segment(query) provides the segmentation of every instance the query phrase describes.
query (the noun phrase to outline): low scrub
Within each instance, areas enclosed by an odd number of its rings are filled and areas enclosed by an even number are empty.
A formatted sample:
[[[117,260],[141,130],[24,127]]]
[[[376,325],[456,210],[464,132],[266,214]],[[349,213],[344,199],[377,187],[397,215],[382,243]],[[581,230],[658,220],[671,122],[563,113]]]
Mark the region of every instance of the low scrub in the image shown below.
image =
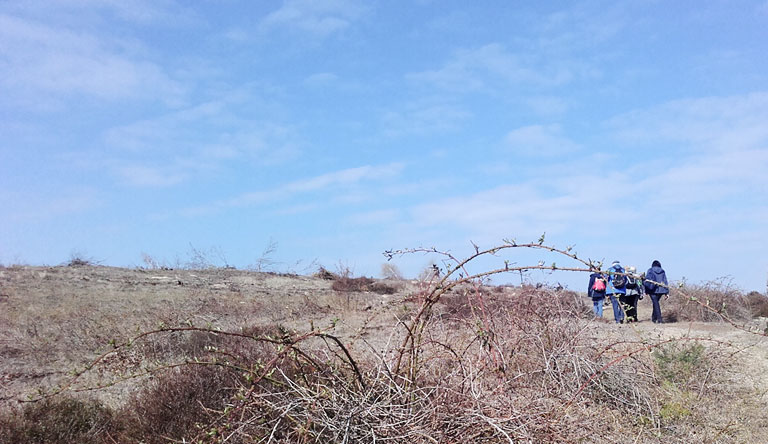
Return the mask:
[[[689,284],[680,289],[672,288],[669,299],[663,302],[665,306],[663,310],[666,319],[672,321],[702,321],[707,322],[720,321],[726,318],[735,321],[746,321],[752,319],[754,309],[760,310],[763,305],[762,301],[755,299],[751,302],[742,291],[726,279],[719,279],[702,284]],[[768,307],[768,301],[764,304]]]
[[[746,302],[751,312],[752,317],[756,318],[759,317],[768,317],[768,296],[765,295],[756,291],[751,291],[746,296]]]
[[[341,292],[373,292],[379,294],[393,294],[397,292],[396,288],[383,282],[377,281],[373,279],[365,277],[359,277],[355,278],[347,277],[340,277],[335,279],[332,285],[332,289]]]
[[[123,426],[111,410],[97,401],[66,396],[57,397],[23,405],[23,407],[6,409],[0,416],[0,442],[18,444],[100,444],[113,442],[123,430]]]
[[[694,442],[739,442],[738,435],[701,427],[711,419],[704,407],[716,400],[724,403],[730,395],[713,388],[727,370],[720,358],[697,340],[630,341],[605,334],[609,327],[592,322],[586,298],[559,288],[528,286],[513,288],[488,287],[487,274],[466,276],[462,261],[398,303],[403,307],[393,331],[374,331],[390,338],[386,345],[366,343],[363,351],[334,335],[334,325],[300,332],[277,326],[259,326],[231,332],[187,325],[143,332],[129,342],[117,344],[90,367],[92,373],[112,371],[116,382],[131,374],[142,384],[116,413],[92,401],[70,399],[64,393],[7,413],[0,420],[2,442],[102,443],[163,442],[228,443],[367,443],[386,442],[423,444],[460,442],[494,444],[514,442],[570,443],[583,442]],[[325,272],[337,291],[369,291],[375,280]],[[697,294],[721,297],[722,289],[703,288]],[[49,427],[39,428],[37,422],[53,421]],[[476,255],[500,253],[498,247]],[[511,240],[503,248],[518,248]]]

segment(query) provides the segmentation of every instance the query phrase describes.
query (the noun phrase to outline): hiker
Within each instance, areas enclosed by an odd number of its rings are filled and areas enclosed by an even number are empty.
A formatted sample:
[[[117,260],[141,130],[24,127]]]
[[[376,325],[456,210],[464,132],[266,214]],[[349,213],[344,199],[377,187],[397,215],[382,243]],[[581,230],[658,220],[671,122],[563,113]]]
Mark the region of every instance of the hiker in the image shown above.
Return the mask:
[[[593,311],[596,317],[602,318],[603,314],[603,305],[605,298],[606,282],[605,278],[598,269],[593,268],[594,272],[590,276],[587,295],[593,300]]]
[[[661,324],[663,321],[659,302],[662,296],[666,296],[667,300],[669,297],[669,291],[667,278],[664,270],[658,260],[654,260],[645,275],[643,285],[646,294],[650,295],[653,306],[652,318],[652,322]]]
[[[627,292],[625,296],[620,296],[620,301],[625,310],[626,318],[625,322],[638,322],[637,309],[638,301],[643,298],[643,285],[642,287],[640,276],[637,276],[636,267],[630,265],[627,269],[627,279],[626,286]]]
[[[627,280],[624,269],[618,260],[612,262],[611,266],[608,270],[610,272],[608,279],[608,285],[606,291],[606,293],[610,299],[613,308],[614,318],[616,323],[622,323],[624,319],[624,311],[619,302],[619,298],[626,295],[626,282]]]

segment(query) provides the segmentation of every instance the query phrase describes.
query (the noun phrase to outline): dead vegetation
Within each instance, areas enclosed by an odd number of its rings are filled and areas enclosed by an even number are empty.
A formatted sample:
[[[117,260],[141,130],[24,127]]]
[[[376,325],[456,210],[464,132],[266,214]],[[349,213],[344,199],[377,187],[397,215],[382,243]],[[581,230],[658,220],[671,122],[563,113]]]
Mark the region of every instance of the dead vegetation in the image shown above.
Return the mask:
[[[387,297],[371,291],[371,280],[327,272],[313,283],[329,293],[301,294],[296,305],[284,309],[286,317],[239,318],[236,324],[221,318],[235,306],[226,301],[250,300],[248,280],[206,295],[203,303],[185,312],[165,311],[159,324],[131,333],[117,330],[102,332],[97,340],[109,345],[57,385],[46,388],[36,402],[7,407],[0,416],[0,442],[164,443],[169,442],[265,443],[328,442],[490,443],[531,442],[707,442],[752,443],[768,429],[761,412],[765,405],[766,381],[758,381],[753,390],[734,382],[744,347],[725,340],[694,336],[663,338],[641,329],[593,322],[582,294],[548,286],[497,287],[488,284],[486,275],[467,273],[467,261],[456,261],[446,274],[432,276],[382,305],[371,298]],[[108,405],[89,397],[123,385],[133,388],[121,402]],[[367,302],[337,304],[324,314],[321,307],[335,302],[338,292]],[[312,322],[302,327],[276,322],[296,316]],[[352,328],[336,316],[340,314],[359,321]],[[183,285],[165,287],[189,290],[191,281],[180,279]],[[722,405],[730,405],[732,412],[720,412]],[[287,277],[281,285],[297,285]],[[288,303],[283,292],[278,303]]]

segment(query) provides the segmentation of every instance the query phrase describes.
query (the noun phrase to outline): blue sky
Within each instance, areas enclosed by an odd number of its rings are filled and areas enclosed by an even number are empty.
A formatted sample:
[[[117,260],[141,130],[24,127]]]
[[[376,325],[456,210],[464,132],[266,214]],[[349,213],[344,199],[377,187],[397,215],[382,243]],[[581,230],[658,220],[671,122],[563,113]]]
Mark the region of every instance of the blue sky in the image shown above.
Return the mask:
[[[464,256],[472,251],[470,241],[489,247],[504,239],[535,240],[545,231],[549,244],[574,246],[581,256],[647,268],[654,258],[661,261],[671,278],[701,282],[728,275],[742,289],[766,289],[768,265],[768,1],[650,1],[517,2],[298,0],[283,1],[61,0],[54,2],[3,1],[0,8],[0,263],[59,264],[78,252],[113,266],[143,265],[142,253],[166,263],[183,262],[195,247],[240,268],[254,264],[272,241],[274,269],[300,269],[314,260],[330,269],[346,265],[357,274],[378,275],[385,249],[433,246]],[[581,290],[586,276],[532,273],[530,279],[559,281]],[[430,259],[416,255],[395,262],[406,275],[415,275]],[[535,262],[539,256],[523,255],[510,258],[520,264]]]

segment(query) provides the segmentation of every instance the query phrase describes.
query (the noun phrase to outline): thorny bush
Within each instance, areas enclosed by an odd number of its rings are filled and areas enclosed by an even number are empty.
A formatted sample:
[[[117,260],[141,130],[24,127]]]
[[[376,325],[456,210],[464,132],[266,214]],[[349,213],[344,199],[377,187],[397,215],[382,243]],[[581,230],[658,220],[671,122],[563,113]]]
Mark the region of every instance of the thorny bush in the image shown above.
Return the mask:
[[[434,249],[388,252],[388,257],[420,251],[441,256],[447,272],[431,275],[418,293],[405,298],[411,306],[410,317],[402,319],[393,335],[397,345],[381,352],[373,348],[362,357],[351,352],[330,328],[313,328],[305,333],[263,326],[233,333],[195,326],[165,327],[141,334],[99,357],[84,371],[94,371],[109,366],[122,376],[113,381],[150,376],[143,389],[130,399],[116,424],[110,412],[103,413],[111,442],[162,442],[235,443],[384,442],[435,443],[586,442],[619,440],[635,418],[648,418],[634,442],[643,442],[676,433],[662,428],[658,416],[663,406],[654,398],[657,366],[649,352],[659,344],[622,342],[610,344],[595,334],[595,324],[583,319],[590,309],[574,293],[546,287],[491,290],[486,279],[493,274],[524,271],[528,269],[590,271],[594,265],[566,249],[543,246],[543,236],[537,243],[519,244],[511,241],[460,260]],[[471,274],[466,268],[477,257],[494,256],[514,248],[541,249],[568,257],[580,265],[569,268],[543,264],[527,267],[511,267],[506,260],[502,268]],[[89,390],[77,384],[80,371],[67,386],[28,408],[43,408],[66,397],[60,392]],[[623,419],[607,429],[594,419],[607,410]],[[4,416],[3,421],[28,418],[27,410]],[[164,362],[158,350],[172,350],[173,361]],[[22,436],[32,429],[28,422],[15,434]],[[639,441],[647,427],[649,440]]]
[[[669,321],[722,321],[724,317],[736,321],[746,321],[753,318],[752,307],[748,298],[726,277],[702,284],[687,284],[680,289],[676,288],[671,288],[669,299],[664,302],[665,306],[664,314]],[[753,299],[754,303],[758,306],[759,300]]]

